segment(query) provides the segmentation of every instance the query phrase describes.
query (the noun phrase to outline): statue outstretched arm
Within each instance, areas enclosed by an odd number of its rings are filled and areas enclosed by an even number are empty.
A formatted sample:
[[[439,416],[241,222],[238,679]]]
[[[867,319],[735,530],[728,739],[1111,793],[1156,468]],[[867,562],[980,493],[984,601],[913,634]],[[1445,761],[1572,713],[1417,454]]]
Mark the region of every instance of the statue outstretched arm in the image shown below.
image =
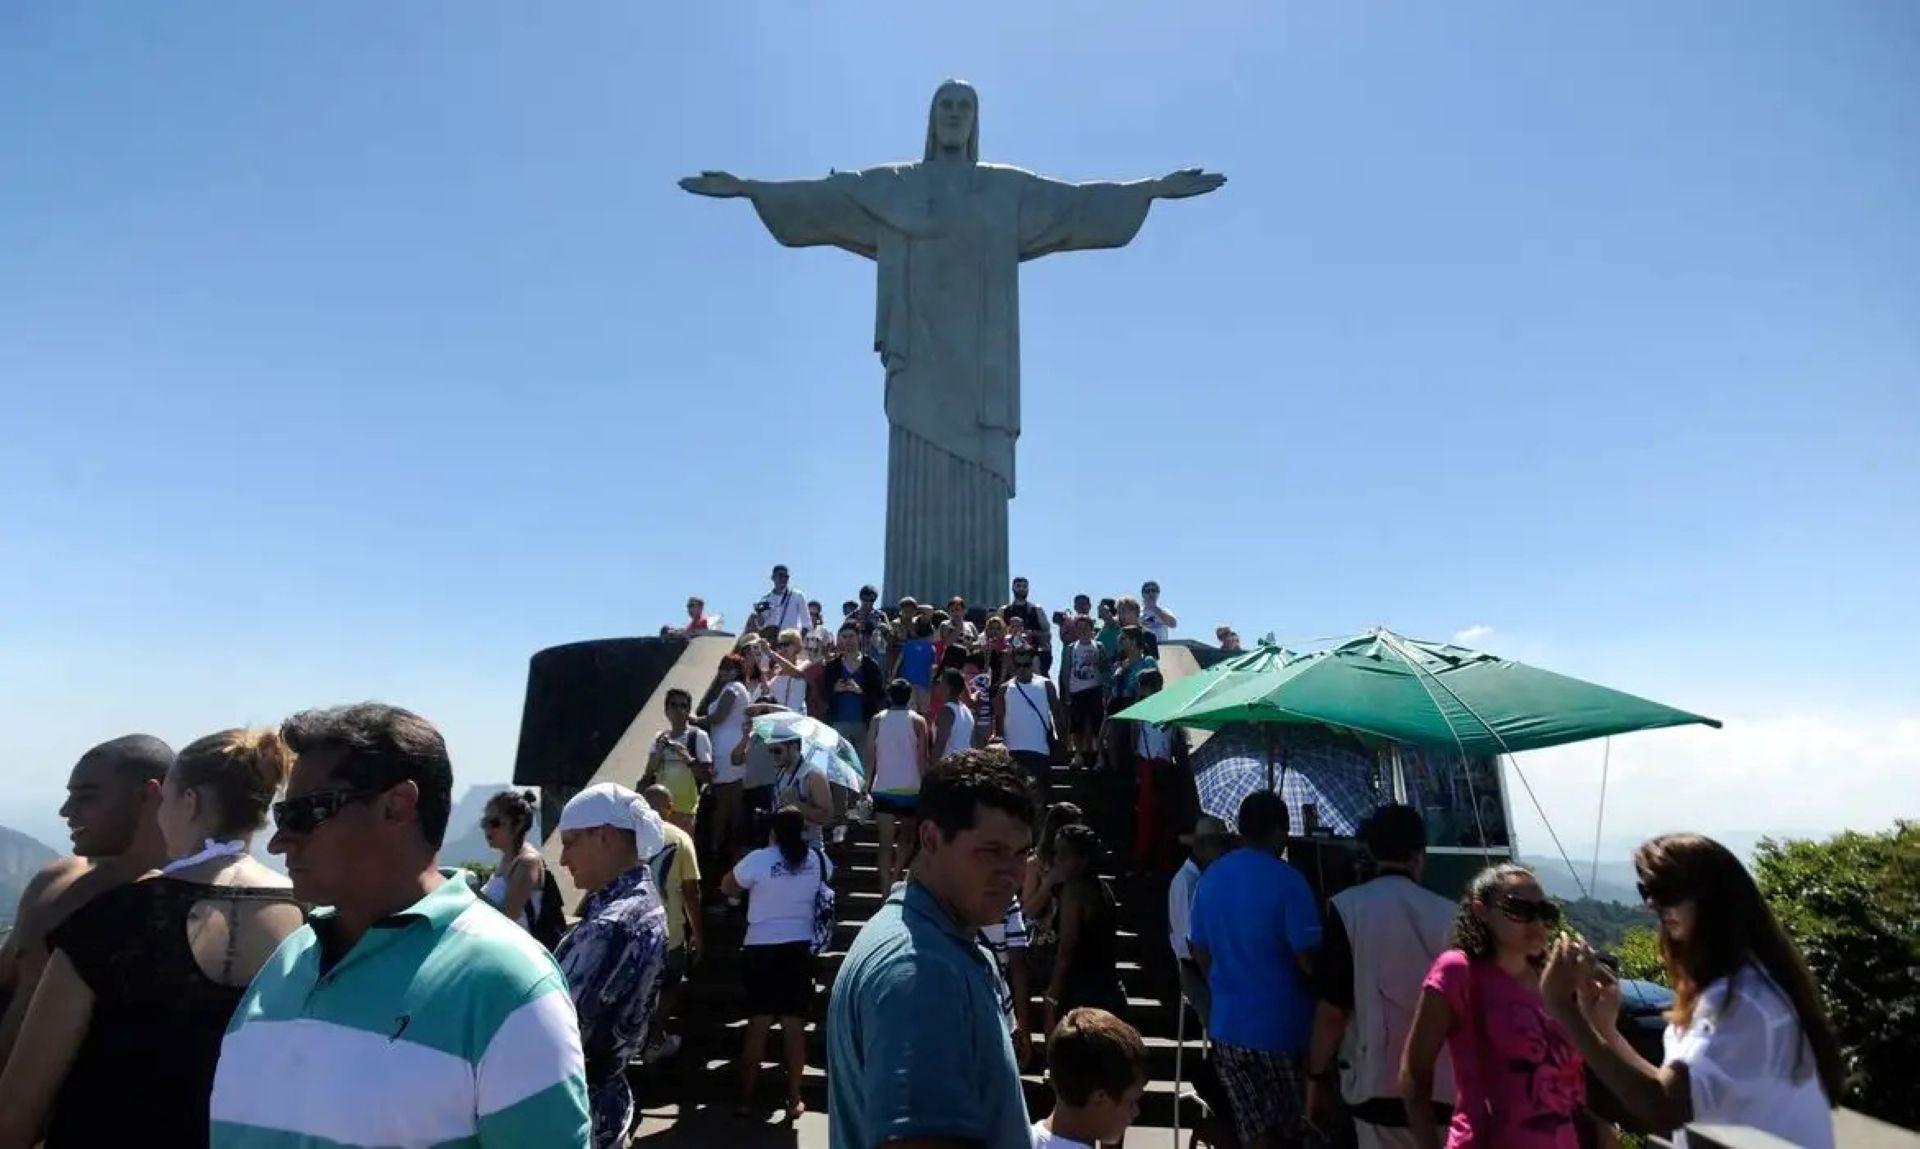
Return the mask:
[[[857,178],[857,173],[814,179],[769,181],[743,179],[722,171],[704,171],[698,175],[681,179],[678,185],[690,193],[713,198],[748,198],[770,233],[784,246],[834,246],[872,259],[878,250],[880,225],[849,192],[849,179]]]
[[[1063,251],[1123,247],[1134,238],[1154,200],[1187,198],[1211,193],[1225,183],[1225,176],[1196,168],[1177,171],[1164,176],[1132,181],[1073,183],[1027,174],[1020,201],[1020,258],[1024,261]]]

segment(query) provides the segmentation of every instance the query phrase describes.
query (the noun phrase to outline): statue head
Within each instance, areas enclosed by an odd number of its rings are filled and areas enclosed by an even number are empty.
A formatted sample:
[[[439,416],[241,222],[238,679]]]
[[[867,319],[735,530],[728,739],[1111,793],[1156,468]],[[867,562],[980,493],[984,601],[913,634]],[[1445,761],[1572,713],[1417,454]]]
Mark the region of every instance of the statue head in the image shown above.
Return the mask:
[[[978,93],[970,83],[949,78],[934,94],[930,107],[924,159],[933,160],[943,152],[960,152],[968,162],[977,162],[979,157]]]

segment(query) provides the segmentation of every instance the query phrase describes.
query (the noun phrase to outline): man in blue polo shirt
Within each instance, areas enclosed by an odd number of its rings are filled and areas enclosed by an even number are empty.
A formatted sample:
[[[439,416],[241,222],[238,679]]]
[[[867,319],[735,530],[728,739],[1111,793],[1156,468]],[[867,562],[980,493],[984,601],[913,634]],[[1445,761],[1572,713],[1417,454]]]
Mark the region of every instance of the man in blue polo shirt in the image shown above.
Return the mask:
[[[451,810],[452,771],[443,738],[426,719],[396,707],[368,704],[297,714],[282,725],[281,736],[295,755],[285,800],[275,804],[270,852],[285,856],[295,896],[321,908],[279,947],[243,996],[224,1038],[211,1098],[213,1149],[340,1149],[345,1146],[586,1149],[589,1123],[581,1038],[568,988],[552,958],[524,929],[474,896],[463,874],[435,866]]]
[[[1321,917],[1306,879],[1281,857],[1288,837],[1289,815],[1284,800],[1270,791],[1250,793],[1239,808],[1238,828],[1243,844],[1204,870],[1195,892],[1189,926],[1191,956],[1205,977],[1212,997],[1208,1025],[1216,1071],[1231,1101],[1241,1144],[1247,1149],[1292,1145],[1300,1139],[1305,1100],[1305,1065],[1315,1005],[1309,982],[1313,957],[1321,941]]]
[[[857,937],[834,983],[828,1017],[830,1142],[834,1149],[873,1149],[898,1143],[1026,1146],[1030,1127],[1005,1011],[1007,989],[992,957],[978,942],[981,929],[1003,920],[1023,875],[1033,820],[1025,775],[1002,750],[967,750],[944,759],[922,781],[918,802],[920,852],[908,881],[897,886]]]

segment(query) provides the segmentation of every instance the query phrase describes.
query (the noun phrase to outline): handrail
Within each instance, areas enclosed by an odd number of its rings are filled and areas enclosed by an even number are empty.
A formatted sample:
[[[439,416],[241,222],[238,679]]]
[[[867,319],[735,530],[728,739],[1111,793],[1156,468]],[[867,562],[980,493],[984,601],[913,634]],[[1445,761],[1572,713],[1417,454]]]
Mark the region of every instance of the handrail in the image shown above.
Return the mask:
[[[1906,1130],[1847,1108],[1839,1108],[1834,1111],[1834,1128],[1836,1149],[1920,1149],[1920,1131]],[[1745,1126],[1707,1124],[1689,1125],[1686,1132],[1688,1149],[1793,1149],[1793,1143],[1768,1133]],[[1647,1145],[1671,1149],[1671,1142],[1657,1137],[1647,1137]]]

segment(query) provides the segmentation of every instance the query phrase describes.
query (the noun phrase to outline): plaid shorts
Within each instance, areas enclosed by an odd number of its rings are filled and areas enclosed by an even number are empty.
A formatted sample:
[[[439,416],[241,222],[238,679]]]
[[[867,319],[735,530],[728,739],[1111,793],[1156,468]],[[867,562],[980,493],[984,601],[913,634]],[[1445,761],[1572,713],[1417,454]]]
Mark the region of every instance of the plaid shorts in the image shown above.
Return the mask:
[[[1295,1055],[1252,1049],[1214,1042],[1211,1057],[1217,1075],[1230,1102],[1236,1131],[1242,1144],[1250,1144],[1264,1134],[1274,1132],[1282,1143],[1296,1142],[1301,1135],[1305,1105],[1305,1080]]]

